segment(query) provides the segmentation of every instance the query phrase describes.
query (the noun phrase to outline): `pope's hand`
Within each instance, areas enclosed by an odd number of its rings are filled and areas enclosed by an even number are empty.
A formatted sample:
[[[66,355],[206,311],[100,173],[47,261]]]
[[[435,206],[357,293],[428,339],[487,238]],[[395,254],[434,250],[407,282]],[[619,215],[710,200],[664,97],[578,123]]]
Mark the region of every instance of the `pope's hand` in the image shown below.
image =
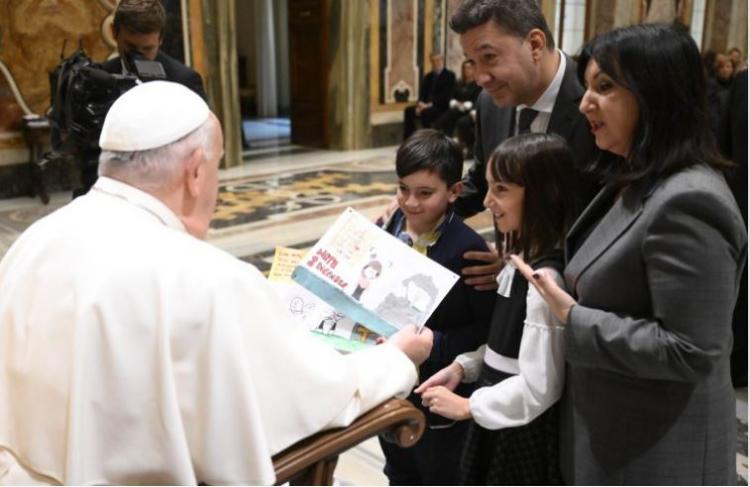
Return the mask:
[[[562,324],[566,324],[570,310],[577,302],[564,290],[559,286],[552,276],[542,270],[536,271],[527,264],[519,257],[515,255],[509,256],[517,268],[524,276],[538,291],[547,303],[551,311]]]
[[[433,333],[429,328],[423,327],[418,333],[416,325],[408,325],[397,332],[390,337],[389,342],[401,349],[415,365],[419,365],[428,358],[432,348],[433,342]]]
[[[442,386],[451,391],[455,390],[455,389],[464,377],[464,371],[462,366],[458,362],[454,362],[435,373],[416,388],[414,392],[418,394],[421,394],[431,387]]]

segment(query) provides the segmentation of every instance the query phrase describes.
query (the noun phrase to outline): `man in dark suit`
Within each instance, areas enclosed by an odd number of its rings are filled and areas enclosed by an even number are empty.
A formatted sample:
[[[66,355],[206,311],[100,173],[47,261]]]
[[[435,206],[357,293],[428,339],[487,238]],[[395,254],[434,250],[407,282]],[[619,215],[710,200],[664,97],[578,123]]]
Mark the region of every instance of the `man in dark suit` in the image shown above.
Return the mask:
[[[200,75],[195,71],[160,51],[166,24],[166,12],[160,0],[121,0],[117,7],[111,27],[112,34],[116,42],[119,55],[103,63],[100,68],[110,73],[119,74],[132,73],[132,68],[128,66],[126,54],[137,55],[150,61],[156,61],[162,65],[166,80],[180,83],[193,91],[207,101],[207,98]],[[96,153],[83,156],[80,180],[81,186],[73,189],[73,198],[86,194],[98,179],[98,150]]]
[[[419,91],[419,99],[416,105],[407,107],[404,112],[404,141],[416,130],[416,121],[418,117],[424,128],[429,128],[435,120],[448,110],[450,98],[454,87],[456,78],[454,73],[444,67],[444,56],[439,53],[433,53],[430,58],[432,70],[423,78]]]
[[[483,201],[488,190],[485,175],[487,159],[495,148],[507,138],[525,132],[553,132],[566,139],[575,156],[578,185],[577,191],[582,210],[598,191],[600,185],[594,176],[584,170],[594,157],[597,150],[588,124],[578,108],[584,90],[576,77],[575,62],[554,47],[554,39],[536,0],[498,0],[490,1],[466,0],[452,15],[450,26],[458,34],[467,59],[474,63],[477,83],[484,88],[477,101],[476,132],[473,164],[463,181],[464,191],[455,204],[455,210],[460,216],[468,217],[484,210]],[[464,274],[473,275],[466,282],[482,287],[496,287],[494,276],[498,269],[497,256],[491,253],[471,253],[466,259],[486,261],[491,264],[464,269]]]
[[[162,43],[166,22],[166,11],[159,0],[121,0],[115,12],[113,23],[111,27],[113,36],[117,44],[118,56],[109,60],[102,65],[103,69],[111,73],[121,73],[130,71],[123,61],[124,55],[129,52],[139,54],[148,60],[162,63],[166,76],[166,80],[182,84],[207,100],[201,77],[197,72],[159,50]]]

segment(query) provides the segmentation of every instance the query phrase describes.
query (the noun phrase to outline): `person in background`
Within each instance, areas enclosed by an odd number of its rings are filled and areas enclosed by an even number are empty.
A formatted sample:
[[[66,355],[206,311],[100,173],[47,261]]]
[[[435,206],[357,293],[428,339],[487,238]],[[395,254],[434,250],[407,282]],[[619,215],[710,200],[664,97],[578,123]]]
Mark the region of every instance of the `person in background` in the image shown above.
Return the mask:
[[[454,88],[449,104],[449,109],[434,122],[433,127],[441,131],[451,138],[457,130],[458,139],[466,153],[473,148],[475,107],[476,102],[481,89],[476,83],[474,75],[474,65],[469,61],[463,61],[461,69],[461,79]]]
[[[454,362],[422,383],[416,390],[430,411],[454,420],[472,420],[461,462],[461,485],[560,485],[558,446],[558,409],[556,405],[563,389],[565,336],[563,328],[540,295],[509,263],[502,271],[487,343],[477,350],[458,356]],[[505,140],[491,155],[487,167],[488,192],[484,203],[492,212],[498,229],[505,235],[513,237],[507,250],[525,256],[534,269],[547,271],[561,285],[563,258],[561,244],[575,214],[573,157],[564,140],[553,134],[534,133],[516,136]],[[468,399],[452,392],[464,382],[478,383],[478,387]]]
[[[431,129],[424,129],[416,132],[400,146],[396,156],[396,172],[399,179],[397,197],[399,207],[389,221],[384,223],[384,229],[427,257],[456,273],[470,263],[462,257],[467,250],[487,251],[485,240],[453,213],[452,204],[460,193],[463,162],[459,146],[443,133]],[[381,445],[386,459],[385,472],[391,485],[456,485],[459,480],[458,464],[468,423],[445,419],[428,411],[413,392],[408,399],[425,413],[427,421],[425,433],[415,446],[405,449],[381,440]],[[425,379],[452,362],[457,355],[475,349],[486,341],[495,295],[492,291],[479,291],[459,280],[425,323],[433,332],[433,345],[431,355],[419,368],[419,379]],[[458,394],[468,397],[472,390],[471,385],[465,384],[457,389]]]
[[[100,69],[113,74],[130,74],[134,68],[129,63],[133,56],[160,63],[164,71],[165,76],[164,80],[180,83],[193,91],[206,101],[207,98],[201,77],[197,72],[162,52],[160,48],[165,32],[167,19],[165,10],[160,0],[120,0],[115,10],[111,31],[116,42],[118,55],[101,64]],[[94,184],[98,176],[97,153],[82,162],[79,187],[73,188],[72,194],[73,198],[86,194]]]
[[[736,483],[736,404],[730,374],[732,316],[747,255],[747,234],[741,214],[721,171],[731,165],[718,154],[707,116],[705,77],[698,48],[688,32],[678,25],[654,24],[621,28],[599,35],[584,46],[579,63],[579,76],[587,89],[579,107],[588,120],[603,155],[598,164],[607,174],[607,184],[576,221],[566,237],[565,287],[560,286],[548,273],[530,268],[519,257],[511,257],[566,329],[566,377],[562,405],[560,447],[565,484],[672,485],[728,485]]]
[[[417,378],[415,367],[428,357],[433,339],[430,330],[407,326],[382,345],[343,356],[295,325],[263,275],[255,268],[204,241],[217,200],[219,162],[223,154],[222,130],[203,99],[180,83],[155,81],[136,86],[117,99],[107,114],[100,137],[100,177],[90,192],[34,223],[15,241],[0,263],[0,438],[0,484],[160,484],[175,485],[270,484],[275,482],[271,456],[319,430],[348,425],[362,413],[395,395],[408,393]]]
[[[404,125],[403,140],[407,139],[417,128],[417,120],[423,128],[430,128],[434,122],[449,108],[449,102],[455,83],[455,73],[445,68],[444,63],[444,56],[440,53],[434,53],[430,55],[431,71],[425,75],[420,84],[417,104],[407,107],[404,111]]]
[[[722,54],[717,54],[710,51],[704,55],[704,62],[712,62],[710,69],[707,69],[707,97],[708,107],[710,115],[711,127],[717,140],[721,138],[720,129],[721,119],[727,108],[729,90],[732,84],[733,72],[733,67],[731,62],[729,56]]]
[[[743,57],[742,52],[738,47],[733,47],[727,52],[730,58],[734,69],[734,74],[736,74],[743,70],[747,69],[747,60]]]
[[[160,63],[164,69],[165,75],[165,80],[180,83],[193,91],[206,101],[208,100],[201,76],[196,71],[164,53],[160,48],[164,38],[167,21],[166,12],[160,0],[120,0],[115,11],[111,31],[117,45],[118,56],[111,58],[103,64],[102,68],[111,73],[128,73],[130,69],[126,60],[126,55],[137,54],[148,60]]]

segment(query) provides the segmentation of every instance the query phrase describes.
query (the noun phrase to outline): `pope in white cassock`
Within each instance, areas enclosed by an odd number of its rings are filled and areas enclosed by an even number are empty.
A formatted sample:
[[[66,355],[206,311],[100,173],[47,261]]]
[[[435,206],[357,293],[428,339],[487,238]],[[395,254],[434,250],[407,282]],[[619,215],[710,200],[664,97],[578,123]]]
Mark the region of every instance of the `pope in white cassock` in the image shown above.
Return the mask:
[[[121,96],[108,112],[101,136],[100,177],[91,192],[33,224],[14,244],[0,263],[0,483],[133,484],[269,484],[275,480],[270,456],[322,429],[347,425],[365,411],[394,395],[406,394],[416,381],[415,365],[426,359],[433,339],[429,330],[418,335],[412,326],[401,331],[385,344],[343,357],[291,323],[260,271],[203,241],[216,203],[218,164],[224,150],[220,125],[201,97],[179,84],[156,81],[140,85]]]

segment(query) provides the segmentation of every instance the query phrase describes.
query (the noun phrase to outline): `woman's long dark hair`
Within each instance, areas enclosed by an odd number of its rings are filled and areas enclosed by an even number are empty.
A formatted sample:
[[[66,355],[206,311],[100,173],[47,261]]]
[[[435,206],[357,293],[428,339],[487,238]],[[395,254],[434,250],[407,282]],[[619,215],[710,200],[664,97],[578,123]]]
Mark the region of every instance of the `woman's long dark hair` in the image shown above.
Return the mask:
[[[522,251],[525,259],[529,262],[551,254],[557,249],[561,248],[565,234],[574,220],[576,207],[574,174],[576,174],[572,153],[565,140],[555,134],[529,133],[507,139],[496,148],[491,155],[488,162],[494,181],[514,183],[524,188],[523,215],[520,232],[506,251],[517,253]]]
[[[644,24],[615,29],[597,36],[584,46],[578,62],[578,76],[583,84],[586,66],[592,60],[616,83],[633,93],[639,105],[640,116],[630,153],[625,159],[604,151],[597,165],[610,184],[623,185],[640,181],[655,181],[693,165],[702,163],[717,168],[727,168],[731,165],[720,157],[711,128],[706,98],[706,79],[701,56],[695,43],[683,26],[666,24]]]

